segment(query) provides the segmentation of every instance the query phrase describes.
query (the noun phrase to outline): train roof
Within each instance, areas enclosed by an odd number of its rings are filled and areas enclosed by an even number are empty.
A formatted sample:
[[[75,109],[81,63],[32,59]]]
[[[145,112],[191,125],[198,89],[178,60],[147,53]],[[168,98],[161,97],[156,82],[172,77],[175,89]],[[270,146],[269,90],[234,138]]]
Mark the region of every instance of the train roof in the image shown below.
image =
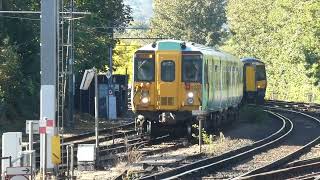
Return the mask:
[[[258,63],[265,64],[265,63],[256,58],[250,57],[245,57],[247,58],[243,58],[239,59],[242,60],[240,61],[246,64],[247,63]]]
[[[191,51],[200,52],[204,55],[211,55],[229,57],[228,60],[231,57],[235,58],[233,55],[220,51],[213,47],[210,47],[198,44],[191,42],[182,41],[178,40],[172,40],[168,39],[170,40],[163,40],[157,41],[151,44],[144,46],[137,50],[138,51],[157,51],[161,50],[166,51],[171,51],[169,50],[176,51],[189,52]]]

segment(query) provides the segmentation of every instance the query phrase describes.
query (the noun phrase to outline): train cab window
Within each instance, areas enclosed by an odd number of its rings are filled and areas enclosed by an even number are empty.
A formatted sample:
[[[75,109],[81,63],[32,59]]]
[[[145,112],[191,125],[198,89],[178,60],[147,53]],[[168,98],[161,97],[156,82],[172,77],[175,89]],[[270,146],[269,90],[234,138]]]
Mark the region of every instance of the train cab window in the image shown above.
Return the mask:
[[[165,60],[161,62],[161,80],[167,82],[171,82],[175,80],[175,62],[171,60]]]
[[[133,79],[137,82],[142,81],[153,81],[154,79],[154,59],[150,58],[142,58],[136,57],[135,60],[135,79]]]
[[[257,81],[266,80],[266,77],[265,66],[261,65],[257,65],[259,66],[256,66],[256,79]]]
[[[185,82],[201,82],[202,80],[202,59],[200,55],[184,55],[182,61],[182,81]]]

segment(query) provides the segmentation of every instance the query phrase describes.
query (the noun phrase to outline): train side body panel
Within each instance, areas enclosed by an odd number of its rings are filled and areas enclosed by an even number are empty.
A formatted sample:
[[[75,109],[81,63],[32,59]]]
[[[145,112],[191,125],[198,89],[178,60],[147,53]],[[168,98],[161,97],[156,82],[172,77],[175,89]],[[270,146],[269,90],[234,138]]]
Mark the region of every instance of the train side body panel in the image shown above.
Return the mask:
[[[240,104],[243,94],[243,80],[242,76],[243,70],[243,66],[239,59],[235,57],[225,53],[215,52],[216,53],[208,52],[204,52],[203,79],[203,86],[202,90],[203,98],[202,96],[203,101],[202,106],[203,110],[210,112],[214,112],[221,111],[225,110],[231,107],[236,107]]]

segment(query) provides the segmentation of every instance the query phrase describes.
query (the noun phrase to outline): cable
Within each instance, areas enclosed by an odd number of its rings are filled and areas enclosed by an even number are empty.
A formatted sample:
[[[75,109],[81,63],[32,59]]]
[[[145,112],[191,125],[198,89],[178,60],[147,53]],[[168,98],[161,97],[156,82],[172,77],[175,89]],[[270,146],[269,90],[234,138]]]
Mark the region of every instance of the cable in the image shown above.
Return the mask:
[[[14,14],[41,14],[41,11],[0,11],[0,15],[1,13]],[[91,15],[91,13],[89,12],[72,12],[72,14],[79,15]],[[60,14],[69,14],[69,12],[60,12]]]
[[[0,18],[5,18],[14,19],[27,20],[36,21],[40,21],[40,19],[28,18],[21,17],[11,16],[6,16],[0,15]]]

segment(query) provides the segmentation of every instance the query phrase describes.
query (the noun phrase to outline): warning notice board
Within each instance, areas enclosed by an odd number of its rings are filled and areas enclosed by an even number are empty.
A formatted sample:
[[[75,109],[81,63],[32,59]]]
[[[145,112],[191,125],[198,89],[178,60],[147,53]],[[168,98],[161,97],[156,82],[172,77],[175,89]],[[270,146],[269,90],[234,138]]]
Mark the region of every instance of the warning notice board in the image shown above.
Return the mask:
[[[57,164],[56,165],[61,163],[61,151],[60,140],[60,136],[52,136],[52,152],[51,150],[52,154],[51,153],[52,162],[53,164]]]

